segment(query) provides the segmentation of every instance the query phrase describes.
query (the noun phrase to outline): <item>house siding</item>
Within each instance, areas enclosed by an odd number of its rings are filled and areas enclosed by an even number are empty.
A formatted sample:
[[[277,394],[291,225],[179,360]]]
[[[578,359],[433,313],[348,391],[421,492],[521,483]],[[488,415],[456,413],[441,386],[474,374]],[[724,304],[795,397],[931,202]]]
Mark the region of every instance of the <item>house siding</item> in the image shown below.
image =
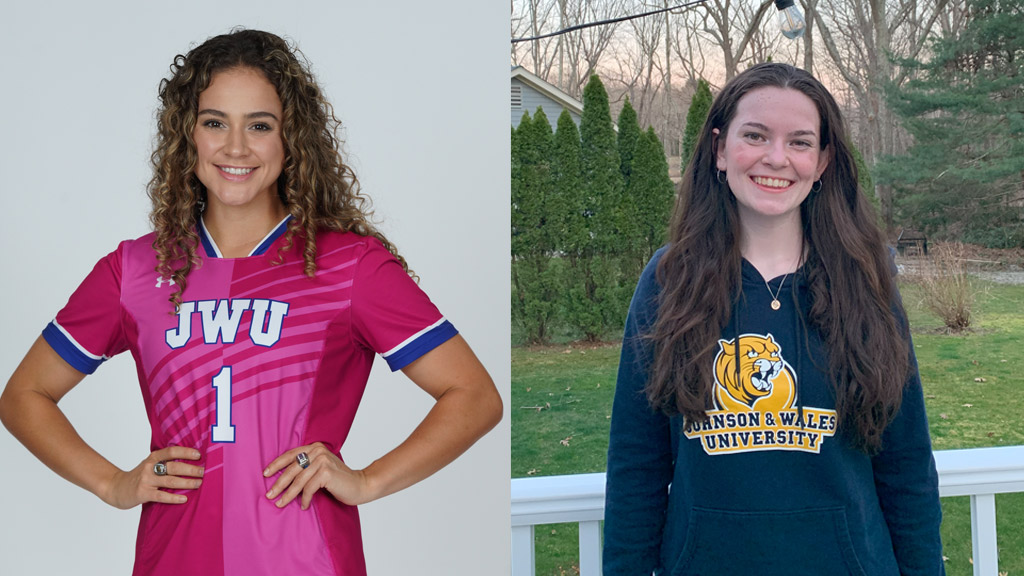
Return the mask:
[[[532,118],[538,106],[542,108],[550,123],[553,131],[556,130],[558,118],[564,107],[560,104],[517,78],[511,79],[511,86],[520,86],[522,104],[520,108],[511,108],[511,122],[512,126],[518,127],[524,112],[528,110]],[[580,121],[580,116],[570,111],[570,115],[578,128]]]

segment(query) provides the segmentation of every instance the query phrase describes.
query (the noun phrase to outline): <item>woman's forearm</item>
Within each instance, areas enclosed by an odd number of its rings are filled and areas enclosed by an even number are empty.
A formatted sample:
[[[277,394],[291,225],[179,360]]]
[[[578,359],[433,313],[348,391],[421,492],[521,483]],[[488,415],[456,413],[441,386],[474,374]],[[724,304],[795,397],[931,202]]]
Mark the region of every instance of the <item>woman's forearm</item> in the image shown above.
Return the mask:
[[[500,397],[491,385],[468,388],[454,388],[447,391],[440,397],[424,419],[404,442],[363,469],[371,500],[383,497],[408,487],[426,478],[450,463],[499,422],[503,413]]]
[[[42,462],[65,479],[95,494],[109,504],[107,490],[111,480],[120,470],[89,446],[78,434],[57,404],[62,397],[82,379],[83,375],[66,364],[45,341],[39,337],[12,376],[0,399],[0,422]]]

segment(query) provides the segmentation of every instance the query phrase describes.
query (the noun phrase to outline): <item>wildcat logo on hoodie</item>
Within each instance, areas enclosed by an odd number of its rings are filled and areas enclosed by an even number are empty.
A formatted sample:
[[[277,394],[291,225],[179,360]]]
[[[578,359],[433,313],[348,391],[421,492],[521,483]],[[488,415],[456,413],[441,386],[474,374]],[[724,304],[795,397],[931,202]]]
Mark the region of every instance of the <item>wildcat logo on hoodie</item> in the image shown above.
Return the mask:
[[[834,436],[837,423],[835,411],[804,406],[802,421],[796,403],[796,374],[782,355],[782,351],[770,333],[766,335],[746,334],[739,336],[739,357],[737,361],[735,340],[719,340],[719,352],[715,359],[715,410],[708,411],[708,419],[703,422],[687,422],[684,431],[687,438],[700,440],[707,455],[767,450],[789,450],[819,453],[824,438]]]

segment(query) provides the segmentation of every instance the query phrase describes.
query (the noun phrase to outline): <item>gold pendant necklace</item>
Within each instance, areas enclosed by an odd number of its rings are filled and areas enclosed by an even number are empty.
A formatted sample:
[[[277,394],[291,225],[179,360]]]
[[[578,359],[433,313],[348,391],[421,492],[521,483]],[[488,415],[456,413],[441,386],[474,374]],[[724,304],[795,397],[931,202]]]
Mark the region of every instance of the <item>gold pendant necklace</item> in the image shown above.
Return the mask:
[[[778,298],[781,293],[785,282],[790,273],[786,273],[783,278],[776,292],[773,294],[770,286],[768,280],[764,280],[766,288],[768,291],[772,299],[770,306],[773,311],[778,311],[781,307],[781,303]],[[803,253],[806,248],[805,245],[800,254],[795,266],[797,268],[799,267],[800,263],[803,259],[804,254]]]
[[[766,287],[769,292],[770,296],[772,297],[771,308],[776,311],[780,309],[781,305],[780,301],[778,299],[779,294],[780,294],[785,281],[788,276],[788,272],[783,278],[777,291],[773,295],[770,286],[767,280],[765,282]]]

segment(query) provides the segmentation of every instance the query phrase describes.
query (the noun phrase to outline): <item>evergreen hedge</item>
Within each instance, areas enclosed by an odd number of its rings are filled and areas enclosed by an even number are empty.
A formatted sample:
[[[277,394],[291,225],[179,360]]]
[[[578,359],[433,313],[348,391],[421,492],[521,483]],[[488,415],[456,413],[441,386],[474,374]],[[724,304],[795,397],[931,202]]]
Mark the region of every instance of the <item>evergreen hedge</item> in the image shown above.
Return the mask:
[[[652,129],[640,131],[635,112],[627,101],[618,119],[619,133],[614,130],[607,94],[596,74],[584,89],[584,109],[578,129],[569,112],[562,111],[554,134],[543,110],[538,108],[531,117],[526,112],[518,128],[512,130],[511,194],[512,214],[512,321],[521,339],[528,343],[547,343],[557,336],[598,340],[622,329],[631,295],[643,266],[663,240],[674,192],[663,147]]]

